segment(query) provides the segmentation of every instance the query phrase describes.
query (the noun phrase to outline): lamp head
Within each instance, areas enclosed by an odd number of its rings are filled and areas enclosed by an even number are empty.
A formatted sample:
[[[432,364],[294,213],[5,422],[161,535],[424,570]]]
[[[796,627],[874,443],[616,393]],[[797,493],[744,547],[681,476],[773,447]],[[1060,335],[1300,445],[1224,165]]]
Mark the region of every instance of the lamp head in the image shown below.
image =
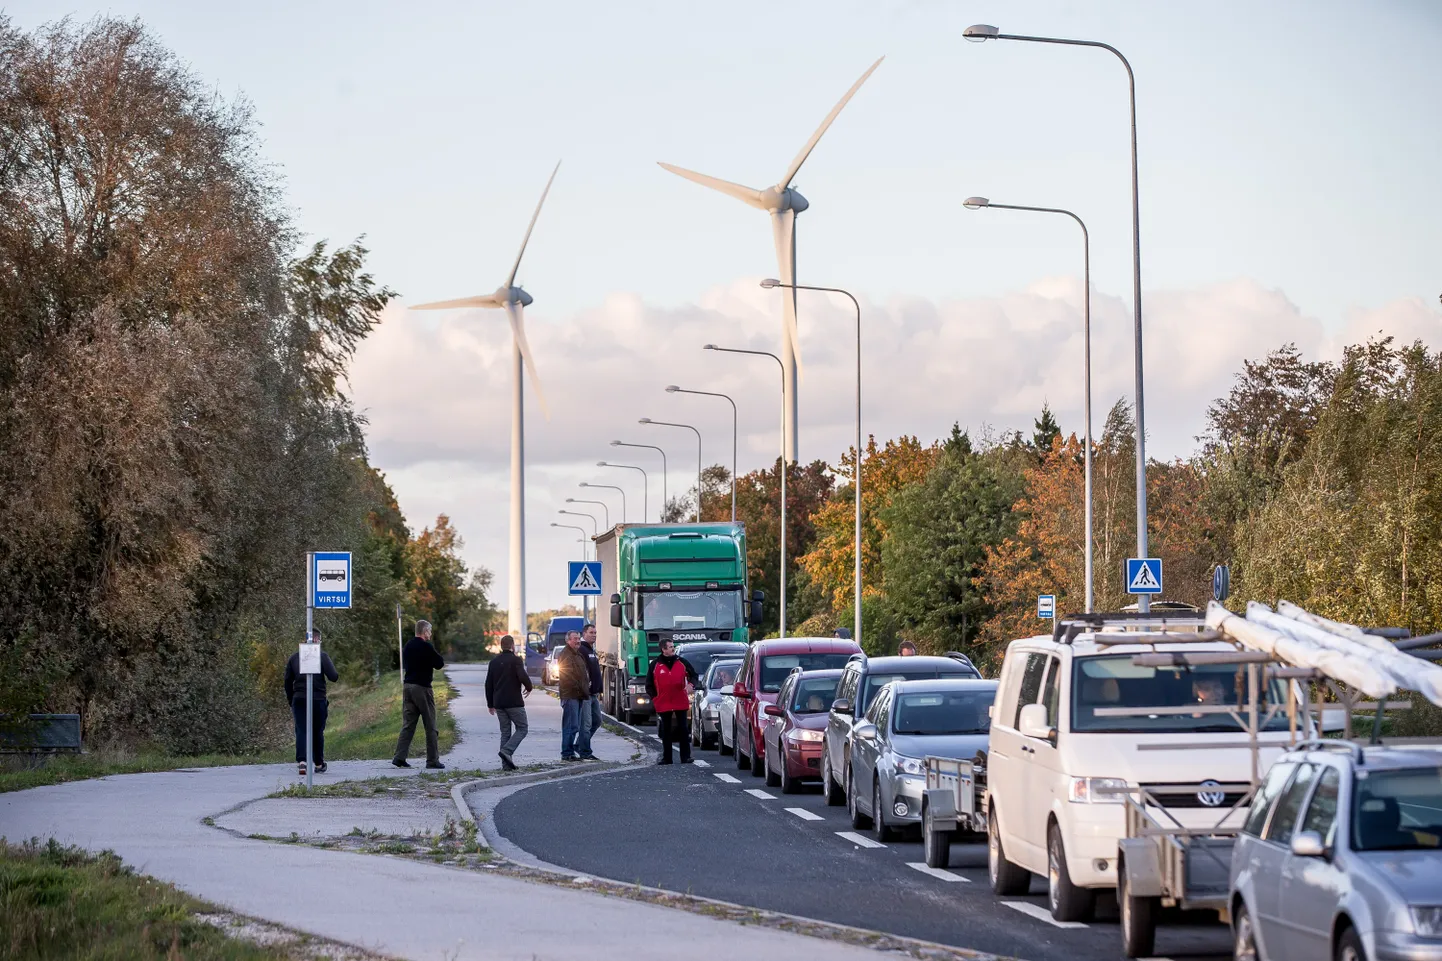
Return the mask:
[[[552,527],[559,527],[560,525],[556,522],[551,522],[550,525]]]
[[[669,385],[665,387],[665,391],[669,393],[674,393],[679,391],[681,389],[676,385]]]
[[[565,499],[566,504],[567,503],[574,503],[576,499],[572,498],[569,498],[569,497]]]
[[[638,420],[638,424],[649,424],[652,422],[650,418],[643,417]]]
[[[963,201],[963,206],[972,210],[989,207],[989,202],[988,198],[976,196],[972,196]]]
[[[781,282],[774,278],[767,278],[760,281],[760,287],[768,289],[775,288],[781,286]]]
[[[713,351],[718,349],[717,345],[713,344],[705,344],[702,349],[707,350],[713,350]]]
[[[977,24],[968,27],[963,32],[963,37],[969,40],[980,42],[990,39],[996,38],[999,34],[999,29],[995,26],[983,24]]]
[[[609,466],[608,462],[603,460],[597,462],[596,466],[600,467],[604,467]]]
[[[609,445],[614,447],[621,446],[623,443],[618,440],[612,440]]]
[[[588,482],[587,482],[581,481],[578,486],[585,488],[591,486]]]

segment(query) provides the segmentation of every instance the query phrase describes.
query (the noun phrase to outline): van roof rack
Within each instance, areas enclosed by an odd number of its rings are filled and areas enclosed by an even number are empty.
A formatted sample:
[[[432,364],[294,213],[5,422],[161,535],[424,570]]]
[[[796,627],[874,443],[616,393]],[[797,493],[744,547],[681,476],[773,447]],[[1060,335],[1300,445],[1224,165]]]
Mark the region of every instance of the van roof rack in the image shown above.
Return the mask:
[[[1348,740],[1314,738],[1296,743],[1288,750],[1295,751],[1348,751],[1359,766],[1365,763],[1365,752],[1361,744]]]
[[[1116,625],[1124,629],[1141,625],[1154,625],[1162,631],[1170,624],[1196,628],[1202,620],[1200,613],[1189,611],[1165,611],[1144,613],[1137,611],[1121,611],[1117,612],[1096,612],[1072,614],[1056,619],[1053,628],[1053,641],[1070,645],[1079,634],[1097,631],[1109,625]],[[1132,642],[1145,643],[1140,637]]]

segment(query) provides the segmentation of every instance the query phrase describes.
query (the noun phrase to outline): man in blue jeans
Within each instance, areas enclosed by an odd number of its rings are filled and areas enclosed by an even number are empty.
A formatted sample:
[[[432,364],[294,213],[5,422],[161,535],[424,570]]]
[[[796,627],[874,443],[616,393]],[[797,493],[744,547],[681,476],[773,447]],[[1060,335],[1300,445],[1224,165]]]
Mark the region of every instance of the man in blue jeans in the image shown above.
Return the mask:
[[[569,631],[566,637],[566,646],[557,658],[559,674],[558,689],[563,711],[561,756],[564,761],[595,760],[591,747],[590,705],[592,694],[586,656],[581,649],[581,637],[579,632]]]
[[[587,660],[590,688],[592,696],[588,703],[589,729],[592,738],[602,724],[601,698],[603,681],[595,646],[597,638],[597,631],[595,625],[589,623],[583,628],[580,650]]]

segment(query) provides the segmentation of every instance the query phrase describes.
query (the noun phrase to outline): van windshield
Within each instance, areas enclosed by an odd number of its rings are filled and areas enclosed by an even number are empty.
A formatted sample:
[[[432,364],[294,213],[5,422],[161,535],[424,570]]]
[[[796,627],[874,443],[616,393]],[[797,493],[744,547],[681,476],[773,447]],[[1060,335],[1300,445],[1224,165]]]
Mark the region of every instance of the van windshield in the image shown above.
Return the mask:
[[[739,589],[705,591],[664,591],[643,593],[643,628],[659,630],[687,629],[696,630],[711,629],[734,630],[742,624],[742,593]]]
[[[1246,673],[1236,665],[1198,665],[1157,668],[1134,665],[1130,654],[1078,658],[1074,661],[1071,730],[1079,732],[1239,732],[1246,728],[1228,713],[1197,713],[1115,714],[1111,711],[1198,706],[1236,706],[1245,704]],[[1275,679],[1262,691],[1261,718],[1273,704],[1281,708],[1261,730],[1287,730],[1288,721],[1285,709],[1286,683]]]

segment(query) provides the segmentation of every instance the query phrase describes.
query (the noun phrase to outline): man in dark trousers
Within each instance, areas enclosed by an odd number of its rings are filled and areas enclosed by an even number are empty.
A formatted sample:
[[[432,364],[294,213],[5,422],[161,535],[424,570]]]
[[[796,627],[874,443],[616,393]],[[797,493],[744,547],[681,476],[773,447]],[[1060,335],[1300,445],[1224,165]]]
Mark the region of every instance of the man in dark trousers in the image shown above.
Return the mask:
[[[653,661],[647,676],[646,687],[658,716],[658,726],[664,753],[657,763],[664,765],[672,764],[672,741],[679,742],[681,764],[691,764],[689,728],[686,717],[691,698],[691,692],[699,681],[694,668],[686,661],[675,655],[674,642],[669,638],[662,638],[660,657]]]
[[[404,670],[402,706],[403,712],[403,726],[392,762],[395,767],[410,768],[407,758],[418,720],[424,723],[426,741],[427,769],[440,769],[446,767],[439,759],[439,749],[432,684],[433,672],[444,666],[444,661],[431,643],[432,626],[428,621],[420,620],[416,622],[415,636],[404,647],[402,657]]]
[[[528,733],[528,723],[524,700],[533,689],[522,659],[514,653],[514,637],[506,634],[500,641],[501,652],[489,662],[485,685],[485,694],[489,713],[499,719],[501,746],[498,753],[504,770],[514,770],[518,767],[513,760],[513,754]]]
[[[312,695],[312,750],[316,773],[323,773],[328,769],[324,757],[324,731],[328,714],[327,681],[338,681],[338,674],[328,654],[321,652],[321,673],[314,676]],[[288,659],[284,676],[284,688],[286,699],[291,704],[295,727],[296,757],[300,775],[306,775],[305,729],[306,725],[306,694],[305,675],[299,673],[299,651]],[[311,643],[320,644],[321,632],[313,628]]]
[[[563,710],[561,758],[566,761],[589,760],[595,759],[590,743],[589,702],[593,697],[586,657],[581,650],[580,632],[570,631],[566,637],[566,645],[557,657],[559,674],[558,691]]]
[[[586,656],[589,679],[592,696],[589,702],[590,733],[593,739],[596,732],[602,725],[601,695],[603,688],[603,681],[595,646],[597,638],[597,631],[594,624],[586,624],[582,633],[581,652]]]

